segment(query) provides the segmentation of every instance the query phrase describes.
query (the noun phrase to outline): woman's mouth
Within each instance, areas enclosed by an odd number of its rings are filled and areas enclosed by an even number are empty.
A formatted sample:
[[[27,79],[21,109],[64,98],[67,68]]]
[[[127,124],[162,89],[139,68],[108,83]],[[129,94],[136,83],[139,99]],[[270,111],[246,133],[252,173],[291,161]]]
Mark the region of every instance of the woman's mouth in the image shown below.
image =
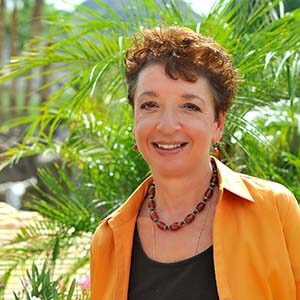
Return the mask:
[[[158,143],[153,143],[156,148],[163,150],[170,150],[168,151],[181,148],[187,145],[187,143],[176,143],[172,144]]]

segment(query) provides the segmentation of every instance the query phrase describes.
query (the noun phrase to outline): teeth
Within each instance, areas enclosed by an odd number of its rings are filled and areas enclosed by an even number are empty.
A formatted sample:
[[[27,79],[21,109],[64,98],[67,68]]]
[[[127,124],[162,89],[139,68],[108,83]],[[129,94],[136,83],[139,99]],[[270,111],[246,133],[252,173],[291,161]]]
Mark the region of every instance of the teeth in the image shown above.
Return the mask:
[[[164,149],[173,149],[177,148],[181,146],[181,144],[157,144],[158,147]]]

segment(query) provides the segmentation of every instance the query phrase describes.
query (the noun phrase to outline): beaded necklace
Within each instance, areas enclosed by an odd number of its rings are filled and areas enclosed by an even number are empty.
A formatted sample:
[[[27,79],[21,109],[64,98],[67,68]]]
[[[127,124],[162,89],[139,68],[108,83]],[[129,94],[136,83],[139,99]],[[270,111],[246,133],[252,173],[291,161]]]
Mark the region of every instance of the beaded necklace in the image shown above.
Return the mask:
[[[184,217],[182,221],[175,222],[169,225],[160,220],[158,213],[156,209],[155,192],[155,185],[153,182],[149,187],[146,198],[148,210],[149,210],[149,215],[153,223],[155,223],[158,228],[164,231],[176,231],[189,224],[193,222],[195,218],[200,212],[204,210],[206,204],[212,197],[214,192],[214,188],[218,182],[217,172],[215,164],[212,160],[211,162],[212,168],[212,173],[209,186],[204,194],[203,199],[198,203],[193,211]]]

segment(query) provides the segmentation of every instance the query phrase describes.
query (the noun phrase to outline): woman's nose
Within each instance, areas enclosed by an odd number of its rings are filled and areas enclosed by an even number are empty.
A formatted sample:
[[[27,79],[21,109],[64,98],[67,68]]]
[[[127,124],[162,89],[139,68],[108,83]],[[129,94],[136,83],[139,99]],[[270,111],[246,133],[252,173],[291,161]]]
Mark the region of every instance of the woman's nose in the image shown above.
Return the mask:
[[[175,112],[171,110],[167,110],[163,112],[162,112],[160,116],[158,121],[157,128],[165,133],[171,133],[180,129],[181,125],[180,126],[180,121],[176,113],[177,112]]]

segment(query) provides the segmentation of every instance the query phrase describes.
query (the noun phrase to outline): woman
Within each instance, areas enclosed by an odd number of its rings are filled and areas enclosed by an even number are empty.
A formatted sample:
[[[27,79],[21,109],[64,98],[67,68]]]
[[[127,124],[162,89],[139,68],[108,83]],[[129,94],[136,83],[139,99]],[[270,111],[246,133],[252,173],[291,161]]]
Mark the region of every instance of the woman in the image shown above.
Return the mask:
[[[281,185],[234,172],[210,155],[210,150],[218,151],[217,147],[222,135],[226,113],[235,95],[237,84],[237,73],[224,49],[212,40],[185,28],[170,27],[145,30],[134,38],[134,44],[127,52],[125,63],[130,103],[134,110],[134,136],[138,150],[149,165],[152,176],[146,179],[120,208],[102,221],[93,238],[91,249],[91,300],[153,299],[254,300],[300,300],[300,244],[298,240],[300,233],[300,209],[293,195]]]

